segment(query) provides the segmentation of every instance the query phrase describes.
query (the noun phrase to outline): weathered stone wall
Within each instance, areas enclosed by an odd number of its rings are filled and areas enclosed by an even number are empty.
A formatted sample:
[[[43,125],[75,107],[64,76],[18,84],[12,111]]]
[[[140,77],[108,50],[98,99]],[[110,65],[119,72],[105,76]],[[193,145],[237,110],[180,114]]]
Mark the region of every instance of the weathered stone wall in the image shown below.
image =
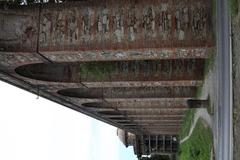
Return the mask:
[[[101,110],[115,108],[119,110],[122,109],[127,110],[146,109],[184,109],[188,108],[186,101],[189,98],[166,98],[162,99],[158,98],[144,99],[138,99],[129,98],[131,99],[117,100],[107,99],[107,103],[100,102],[86,103],[83,104],[86,108],[93,109]]]
[[[128,99],[135,98],[166,98],[170,97],[174,98],[183,97],[181,98],[192,97],[196,92],[197,87],[190,87],[177,86],[173,87],[132,87],[128,88],[122,87],[118,87],[98,88],[73,88],[62,90],[61,89],[58,93],[65,96],[80,98],[105,98],[103,99],[118,98]]]
[[[200,85],[203,78],[204,59],[208,56],[210,50],[213,45],[211,28],[210,1],[204,0],[102,0],[92,0],[71,3],[38,5],[27,7],[22,6],[5,9],[0,9],[0,78],[8,82],[57,102],[98,119],[137,134],[178,134],[187,107],[186,103],[187,98],[195,96],[196,86]]]
[[[62,4],[48,4],[41,6],[21,7],[5,10],[0,10],[0,19],[2,23],[0,33],[0,51],[28,52],[39,52],[50,60],[59,62],[68,61],[114,60],[124,59],[127,60],[131,59],[176,58],[193,58],[200,57],[204,58],[208,56],[208,47],[213,46],[211,28],[210,1],[204,0],[167,1],[165,0],[138,0],[134,1],[128,0],[113,0],[99,1],[95,0],[90,2],[78,2]]]
[[[170,47],[203,46],[210,42],[210,12],[209,14],[210,1],[203,0],[201,1],[192,0],[184,1],[147,0],[139,0],[135,1],[127,0],[107,0],[105,1],[94,1],[84,4],[76,3],[72,5],[64,5],[57,8],[53,7],[44,7],[41,12],[40,29],[40,50],[44,51],[57,50],[85,50],[128,49],[151,48]]]
[[[1,21],[0,30],[0,51],[8,51],[26,52],[24,51],[32,52],[36,52],[37,48],[38,41],[39,15],[39,7],[21,7],[12,9],[3,10],[5,9],[0,9],[0,23]]]

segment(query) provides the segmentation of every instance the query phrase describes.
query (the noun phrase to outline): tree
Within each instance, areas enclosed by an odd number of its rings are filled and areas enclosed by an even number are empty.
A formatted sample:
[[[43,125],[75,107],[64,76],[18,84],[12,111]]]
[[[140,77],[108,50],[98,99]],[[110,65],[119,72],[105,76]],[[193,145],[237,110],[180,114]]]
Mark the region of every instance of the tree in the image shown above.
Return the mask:
[[[166,155],[154,155],[150,157],[142,157],[138,160],[170,160],[170,157]]]

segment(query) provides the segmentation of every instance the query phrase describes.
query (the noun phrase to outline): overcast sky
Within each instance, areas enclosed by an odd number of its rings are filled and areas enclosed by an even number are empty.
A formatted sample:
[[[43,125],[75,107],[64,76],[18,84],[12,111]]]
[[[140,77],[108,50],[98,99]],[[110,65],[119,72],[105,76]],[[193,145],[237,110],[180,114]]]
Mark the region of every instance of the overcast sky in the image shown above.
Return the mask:
[[[35,95],[0,81],[0,159],[3,160],[136,160],[136,157],[133,153],[133,148],[131,147],[125,148],[116,135],[116,128],[104,123],[91,118],[75,111],[40,97],[38,100],[36,95]]]

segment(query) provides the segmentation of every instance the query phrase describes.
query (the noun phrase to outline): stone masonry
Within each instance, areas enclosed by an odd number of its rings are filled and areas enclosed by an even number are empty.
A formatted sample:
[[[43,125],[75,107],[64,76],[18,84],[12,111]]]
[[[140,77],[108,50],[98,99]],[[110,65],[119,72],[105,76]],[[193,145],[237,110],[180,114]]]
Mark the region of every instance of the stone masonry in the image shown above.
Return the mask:
[[[47,4],[28,6],[11,6],[7,9],[3,7],[0,10],[0,79],[14,85],[49,99],[70,108],[115,126],[136,135],[178,135],[183,120],[188,99],[195,97],[197,87],[202,84],[205,58],[207,58],[213,46],[213,42],[211,18],[211,6],[209,0],[84,0],[84,1],[55,4]]]

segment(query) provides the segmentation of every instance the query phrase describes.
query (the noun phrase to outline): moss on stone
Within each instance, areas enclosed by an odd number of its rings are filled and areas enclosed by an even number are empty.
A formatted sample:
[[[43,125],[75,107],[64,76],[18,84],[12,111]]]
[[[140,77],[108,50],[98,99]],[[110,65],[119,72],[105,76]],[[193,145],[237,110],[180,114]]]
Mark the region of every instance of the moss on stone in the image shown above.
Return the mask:
[[[93,77],[97,80],[101,80],[105,78],[111,74],[112,73],[116,71],[116,66],[115,68],[114,64],[110,63],[100,62],[85,62],[80,64],[80,72],[79,74],[83,77],[89,77],[87,76]]]

